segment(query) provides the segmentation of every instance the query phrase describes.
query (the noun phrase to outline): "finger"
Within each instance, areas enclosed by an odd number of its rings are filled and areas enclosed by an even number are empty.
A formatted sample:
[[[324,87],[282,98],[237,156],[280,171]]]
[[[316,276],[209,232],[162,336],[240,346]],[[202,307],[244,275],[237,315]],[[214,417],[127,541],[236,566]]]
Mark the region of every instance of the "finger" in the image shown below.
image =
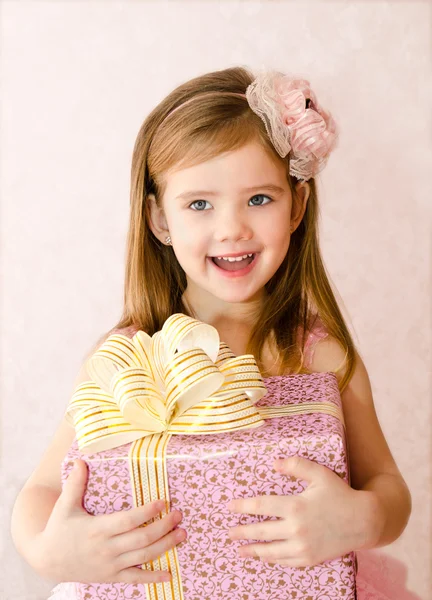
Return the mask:
[[[229,528],[229,537],[233,540],[247,539],[252,540],[272,541],[273,540],[285,540],[288,536],[285,530],[283,521],[279,520],[275,521],[268,521]]]
[[[294,544],[290,544],[289,540],[288,540],[265,543],[257,543],[245,545],[238,549],[239,556],[244,557],[251,557],[258,558],[266,562],[293,561],[301,559],[299,550],[295,550]]]
[[[77,510],[84,511],[83,504],[83,497],[86,490],[88,475],[88,471],[87,464],[81,459],[74,460],[74,466],[64,484],[58,501],[60,506],[71,512]]]
[[[315,480],[326,473],[325,469],[329,470],[329,468],[316,462],[297,455],[294,455],[283,459],[279,459],[274,462],[274,467],[276,471],[292,476],[298,479],[305,480],[308,482]]]
[[[173,510],[162,518],[144,526],[140,526],[130,531],[125,532],[111,538],[111,547],[114,555],[120,555],[124,553],[144,548],[152,544],[167,534],[181,522],[182,516],[181,511]]]
[[[171,581],[172,575],[167,571],[148,571],[135,567],[131,567],[121,571],[119,574],[119,578],[114,580],[114,582],[133,584],[157,583],[165,581]]]
[[[155,560],[166,552],[185,540],[187,536],[185,529],[177,529],[170,532],[161,539],[158,540],[150,546],[122,554],[118,559],[119,568],[124,568],[134,566],[141,565],[149,562]]]
[[[268,516],[272,516],[285,517],[293,512],[297,513],[298,509],[298,499],[292,496],[263,495],[265,496],[257,496],[250,498],[238,499],[230,501],[226,508],[234,513],[241,513]]]
[[[140,507],[104,515],[98,515],[96,518],[103,520],[108,536],[115,536],[134,529],[142,525],[146,522],[160,514],[166,508],[166,504],[164,500],[157,500]]]

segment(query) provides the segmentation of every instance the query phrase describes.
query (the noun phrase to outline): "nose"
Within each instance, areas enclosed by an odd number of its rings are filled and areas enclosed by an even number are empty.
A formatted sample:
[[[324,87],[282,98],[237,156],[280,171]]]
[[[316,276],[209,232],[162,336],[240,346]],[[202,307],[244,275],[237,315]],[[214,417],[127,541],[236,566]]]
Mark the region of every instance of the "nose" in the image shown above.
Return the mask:
[[[225,211],[221,214],[215,226],[214,237],[217,242],[244,240],[250,240],[253,236],[253,230],[246,216],[239,210],[237,210],[233,209]]]

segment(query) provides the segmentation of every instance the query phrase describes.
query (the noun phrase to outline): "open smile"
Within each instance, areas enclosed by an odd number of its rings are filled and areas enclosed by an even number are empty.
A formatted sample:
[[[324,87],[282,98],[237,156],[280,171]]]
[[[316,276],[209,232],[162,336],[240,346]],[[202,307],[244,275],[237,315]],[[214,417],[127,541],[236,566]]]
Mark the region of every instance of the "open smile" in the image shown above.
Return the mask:
[[[235,278],[244,276],[251,272],[255,265],[256,265],[259,253],[248,253],[250,254],[236,255],[227,255],[223,257],[207,257],[207,258],[217,271],[222,275],[229,278]]]

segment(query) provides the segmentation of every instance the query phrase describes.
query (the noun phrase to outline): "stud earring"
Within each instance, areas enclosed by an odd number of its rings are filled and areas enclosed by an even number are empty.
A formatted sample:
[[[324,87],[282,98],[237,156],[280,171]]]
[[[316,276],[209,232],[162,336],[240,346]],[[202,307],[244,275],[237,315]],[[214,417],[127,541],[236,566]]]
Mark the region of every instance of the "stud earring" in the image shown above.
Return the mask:
[[[171,237],[169,236],[167,236],[165,241],[167,245],[171,245]]]

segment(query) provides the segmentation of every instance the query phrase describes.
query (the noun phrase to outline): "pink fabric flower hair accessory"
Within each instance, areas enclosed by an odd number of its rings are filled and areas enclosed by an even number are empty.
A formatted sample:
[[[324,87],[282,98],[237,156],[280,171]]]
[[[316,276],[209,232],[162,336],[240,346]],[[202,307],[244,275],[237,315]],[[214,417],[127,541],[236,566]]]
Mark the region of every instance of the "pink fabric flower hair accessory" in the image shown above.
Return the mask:
[[[305,181],[317,175],[325,166],[330,154],[337,144],[338,136],[338,130],[335,122],[330,113],[321,107],[307,80],[303,79],[297,79],[276,71],[264,71],[249,85],[246,91],[246,98],[252,110],[263,120],[268,134],[278,154],[283,158],[291,151],[290,164],[290,174]]]

